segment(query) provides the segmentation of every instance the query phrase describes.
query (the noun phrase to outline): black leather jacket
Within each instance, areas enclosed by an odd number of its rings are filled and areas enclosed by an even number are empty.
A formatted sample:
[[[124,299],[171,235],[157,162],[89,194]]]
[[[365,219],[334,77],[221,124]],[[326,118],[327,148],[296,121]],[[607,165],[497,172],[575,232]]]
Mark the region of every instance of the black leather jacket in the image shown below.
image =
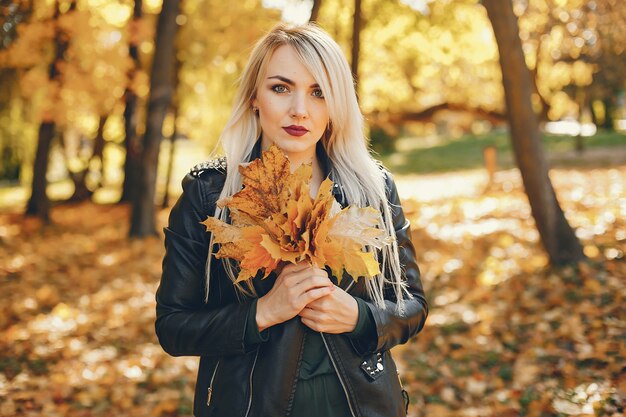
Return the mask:
[[[219,260],[211,263],[209,302],[204,303],[205,287],[205,266],[208,252],[209,236],[201,222],[214,212],[216,201],[223,186],[225,173],[214,165],[191,171],[183,180],[183,193],[170,213],[169,226],[164,229],[166,253],[163,262],[163,272],[156,298],[157,304],[156,333],[163,349],[172,356],[200,356],[200,362],[195,391],[194,415],[198,417],[290,417],[305,338],[305,329],[298,316],[284,323],[269,327],[269,341],[251,346],[244,342],[244,333],[251,300],[237,295]],[[354,284],[351,279],[342,279],[341,286],[351,294],[366,300],[376,325],[377,340],[353,340],[341,334],[322,334],[324,342],[344,390],[354,417],[402,417],[406,415],[400,380],[389,350],[396,345],[405,343],[422,329],[428,310],[410,237],[409,222],[405,219],[394,182],[386,171],[386,180],[403,272],[413,298],[407,301],[405,314],[396,313],[393,289],[386,292],[386,309],[382,310],[369,301],[363,279]],[[268,278],[256,283],[259,297],[268,292],[276,277],[271,273]],[[340,189],[335,187],[335,194],[342,206]]]

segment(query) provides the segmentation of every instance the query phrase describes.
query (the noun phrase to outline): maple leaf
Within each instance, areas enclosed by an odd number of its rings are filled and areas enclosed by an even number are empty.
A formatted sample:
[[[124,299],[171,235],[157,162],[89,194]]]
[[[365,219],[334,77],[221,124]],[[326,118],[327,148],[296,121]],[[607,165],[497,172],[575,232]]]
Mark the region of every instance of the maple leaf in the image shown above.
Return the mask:
[[[250,216],[262,219],[269,217],[274,213],[280,213],[283,209],[284,201],[288,198],[290,187],[294,187],[298,182],[310,180],[312,169],[310,164],[303,164],[291,175],[289,161],[278,147],[273,146],[263,153],[263,157],[253,161],[245,167],[240,166],[239,170],[242,177],[243,190],[233,195],[226,205],[230,208],[234,207]]]
[[[320,267],[329,266],[340,281],[344,269],[355,279],[362,276],[372,277],[380,273],[379,266],[374,253],[363,251],[366,246],[379,249],[391,242],[384,237],[384,231],[378,228],[381,214],[375,209],[351,207],[342,210],[332,192],[334,184],[328,177],[322,182],[314,200],[310,195],[311,164],[302,165],[292,173],[288,159],[278,147],[272,146],[260,158],[240,167],[244,189],[229,198],[219,199],[218,206],[229,208],[231,225],[214,218],[202,222],[210,232],[214,233],[214,242],[221,245],[216,258],[232,258],[240,263],[240,271],[236,282],[248,280],[262,271],[265,277],[282,263],[296,263],[304,260]]]
[[[380,249],[385,245],[391,243],[391,239],[385,235],[384,230],[377,228],[380,223],[380,212],[372,207],[361,208],[350,206],[343,210],[331,219],[331,228],[328,235],[332,239],[337,239],[347,244],[351,242],[359,243],[362,246],[371,246]]]
[[[391,239],[386,236],[384,230],[375,227],[379,224],[379,212],[372,208],[361,208],[349,206],[333,217],[322,221],[319,227],[315,242],[316,252],[331,268],[338,281],[341,281],[341,270],[343,269],[356,280],[360,276],[372,277],[380,273],[379,265],[374,252],[363,252],[363,247],[368,246],[379,249],[385,245],[391,243]]]

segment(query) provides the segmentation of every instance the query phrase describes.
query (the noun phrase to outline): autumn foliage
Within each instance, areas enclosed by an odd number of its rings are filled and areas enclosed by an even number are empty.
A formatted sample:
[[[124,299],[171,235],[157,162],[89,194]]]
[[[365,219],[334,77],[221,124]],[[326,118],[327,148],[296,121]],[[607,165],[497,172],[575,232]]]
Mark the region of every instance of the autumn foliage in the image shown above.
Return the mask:
[[[378,249],[390,242],[383,230],[377,227],[381,218],[379,211],[371,207],[361,208],[350,206],[342,209],[333,194],[333,182],[328,178],[323,181],[314,200],[310,195],[309,183],[312,175],[311,164],[303,164],[292,173],[289,160],[277,146],[271,146],[260,158],[240,168],[244,189],[229,198],[218,202],[219,206],[229,208],[232,224],[225,223],[213,217],[208,217],[203,223],[214,236],[214,242],[222,245],[215,257],[235,259],[240,262],[240,271],[237,282],[246,281],[256,276],[262,270],[264,277],[281,265],[306,261],[319,266],[328,266],[340,282],[344,270],[355,280],[362,276],[370,278],[381,273],[374,252],[364,252],[366,246]]]
[[[411,397],[410,417],[495,416],[623,416],[626,396],[625,284],[626,218],[626,168],[586,170],[556,170],[551,173],[561,201],[592,263],[553,272],[546,269],[546,257],[538,242],[519,175],[514,171],[497,172],[495,188],[483,194],[484,176],[473,174],[396,178],[405,211],[412,224],[412,235],[431,311],[423,332],[408,344],[394,349],[402,380]],[[190,417],[198,358],[171,358],[160,347],[154,333],[155,304],[154,296],[160,275],[164,244],[159,237],[136,242],[126,240],[128,208],[87,204],[62,206],[52,211],[53,226],[42,227],[39,221],[10,214],[0,214],[0,415],[8,417],[45,416],[92,417],[117,416]],[[159,212],[159,224],[164,226],[169,210]]]

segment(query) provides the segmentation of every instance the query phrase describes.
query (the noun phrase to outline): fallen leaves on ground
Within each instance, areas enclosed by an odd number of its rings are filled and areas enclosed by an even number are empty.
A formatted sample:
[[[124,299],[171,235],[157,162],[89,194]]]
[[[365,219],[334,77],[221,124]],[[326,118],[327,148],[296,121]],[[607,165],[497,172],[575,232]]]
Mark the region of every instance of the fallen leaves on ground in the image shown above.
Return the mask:
[[[413,401],[411,416],[624,416],[626,401],[626,246],[626,168],[586,171],[553,171],[551,176],[568,220],[576,229],[590,262],[557,270],[549,270],[517,171],[502,172],[490,190],[464,188],[461,196],[448,196],[443,199],[405,202],[405,209],[412,221],[413,236],[431,309],[426,327],[416,339],[396,350],[402,360],[403,378]]]
[[[411,397],[410,415],[435,417],[458,416],[623,416],[626,393],[626,262],[626,167],[588,171],[556,171],[551,174],[564,209],[584,245],[591,262],[553,272],[548,269],[519,179],[509,171],[498,173],[493,189],[483,193],[478,187],[440,198],[411,199],[403,203],[412,224],[413,236],[431,309],[426,328],[414,341],[394,349],[404,383]],[[53,208],[54,226],[42,227],[37,221],[8,213],[0,216],[0,416],[94,417],[99,416],[190,416],[198,358],[171,358],[162,351],[154,334],[154,295],[160,275],[163,246],[160,237],[141,241],[127,241],[128,208],[83,204]],[[412,186],[417,189],[430,180],[422,178]],[[159,223],[163,226],[168,211],[159,213]]]

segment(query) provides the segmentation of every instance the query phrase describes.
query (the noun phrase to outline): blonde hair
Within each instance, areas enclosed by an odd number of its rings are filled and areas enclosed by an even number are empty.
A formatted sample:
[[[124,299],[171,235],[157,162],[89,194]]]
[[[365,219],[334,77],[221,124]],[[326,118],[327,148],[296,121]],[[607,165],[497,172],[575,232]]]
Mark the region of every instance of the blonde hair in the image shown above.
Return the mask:
[[[242,182],[238,169],[239,164],[245,162],[261,133],[260,123],[252,109],[251,103],[261,82],[272,54],[279,46],[290,45],[318,83],[325,96],[330,122],[329,127],[321,139],[322,145],[330,161],[331,176],[335,182],[341,184],[346,202],[361,207],[370,206],[381,209],[381,226],[393,242],[377,254],[382,262],[382,274],[366,281],[367,293],[377,306],[385,309],[384,296],[385,283],[391,285],[394,290],[399,310],[403,309],[403,301],[410,296],[403,281],[391,211],[387,199],[384,173],[370,154],[364,132],[364,119],[358,105],[351,70],[338,44],[324,31],[315,24],[308,24],[297,26],[279,24],[257,42],[241,77],[230,119],[223,130],[218,143],[224,150],[228,162],[225,183],[219,198],[231,196],[240,190]],[[257,295],[251,281],[235,284],[236,274],[235,265],[228,260],[224,265],[227,274],[240,292],[253,296]],[[208,295],[213,242],[211,237],[206,275],[206,300]],[[224,221],[228,218],[227,210],[216,209],[215,216]]]

